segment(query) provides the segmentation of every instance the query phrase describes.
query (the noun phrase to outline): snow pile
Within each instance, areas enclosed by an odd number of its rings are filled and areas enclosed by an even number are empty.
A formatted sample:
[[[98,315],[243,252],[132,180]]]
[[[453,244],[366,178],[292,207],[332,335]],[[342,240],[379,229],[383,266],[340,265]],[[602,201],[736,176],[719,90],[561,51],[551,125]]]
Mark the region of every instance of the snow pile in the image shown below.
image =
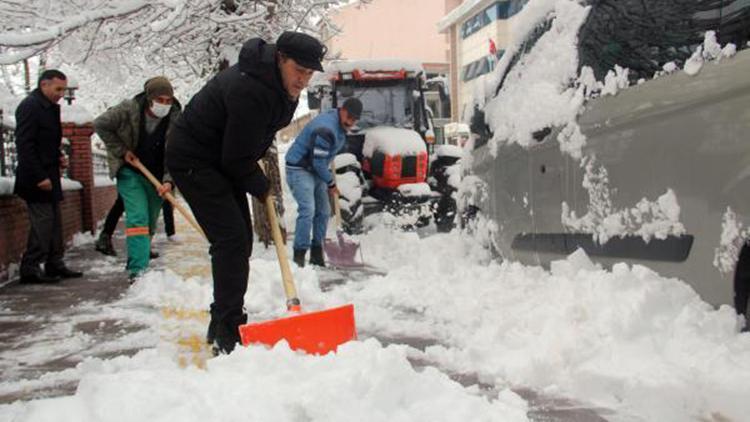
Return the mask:
[[[72,123],[79,125],[91,124],[93,122],[94,118],[88,110],[82,106],[76,105],[77,104],[68,105],[66,101],[61,101],[60,105],[61,107],[61,122]]]
[[[365,139],[363,147],[363,155],[366,157],[373,157],[375,150],[384,154],[394,156],[398,155],[402,156],[415,155],[419,153],[426,152],[426,146],[423,140],[417,132],[408,129],[388,127],[376,127],[365,131]]]
[[[750,385],[750,334],[738,334],[740,321],[732,309],[726,306],[716,310],[701,300],[692,289],[679,280],[663,278],[643,266],[615,265],[611,272],[594,265],[582,251],[552,264],[551,271],[509,263],[486,262],[487,252],[470,243],[463,243],[455,234],[431,236],[417,241],[417,234],[374,231],[361,241],[371,259],[392,269],[386,276],[353,286],[342,287],[339,293],[356,304],[359,331],[395,338],[414,337],[437,343],[427,347],[422,358],[456,373],[474,375],[481,381],[500,386],[521,386],[554,395],[566,396],[614,410],[615,415],[633,415],[635,420],[716,420],[717,414],[726,420],[743,420],[750,407],[744,396]]]
[[[493,422],[500,414],[506,421],[527,421],[524,402],[512,392],[505,392],[492,401],[480,396],[477,390],[465,389],[442,373],[429,368],[417,373],[406,360],[407,350],[402,345],[383,348],[376,340],[346,344],[335,356],[315,357],[292,352],[283,342],[270,351],[260,347],[242,348],[232,355],[210,360],[206,371],[191,368],[182,370],[176,364],[150,351],[140,353],[130,360],[119,358],[110,365],[102,365],[101,372],[88,374],[82,379],[74,396],[38,401],[25,406],[18,404],[4,410],[17,421],[72,420],[84,422],[166,420],[195,421],[220,420],[269,421],[348,421],[353,419],[362,421],[417,420],[444,421],[468,420]]]
[[[429,196],[432,192],[428,183],[410,183],[399,185],[397,188],[400,194],[406,197],[416,197]]]
[[[357,160],[355,155],[350,153],[343,153],[335,156],[334,161],[334,168],[337,169],[348,166],[354,166],[360,169],[360,164]]]
[[[619,209],[615,208],[612,202],[613,193],[609,186],[608,171],[602,166],[595,169],[595,159],[584,159],[581,164],[586,170],[584,175],[583,186],[588,192],[589,201],[586,214],[581,217],[577,217],[576,212],[570,209],[566,201],[562,202],[562,225],[572,232],[592,233],[598,242],[605,243],[611,238],[617,236],[622,237],[628,235],[642,237],[647,243],[651,238],[664,239],[669,235],[678,236],[686,233],[685,227],[680,221],[680,208],[675,193],[670,189],[655,201],[643,198],[632,208]]]
[[[463,155],[463,150],[460,146],[445,144],[443,145],[438,145],[435,149],[435,154],[439,157],[450,157],[461,158]]]
[[[61,178],[61,184],[62,190],[66,191],[79,190],[83,189],[82,185],[79,181],[70,179],[69,179],[65,177]]]
[[[342,208],[349,210],[355,203],[361,199],[362,193],[362,188],[360,178],[353,172],[348,172],[337,176],[336,184],[341,194],[340,198]]]
[[[722,274],[730,274],[734,272],[741,248],[746,239],[750,238],[750,230],[743,227],[743,224],[739,221],[735,212],[729,206],[722,217],[722,228],[719,246],[715,250],[713,264]]]
[[[97,187],[114,186],[116,185],[116,181],[112,179],[108,176],[94,176],[94,186]]]

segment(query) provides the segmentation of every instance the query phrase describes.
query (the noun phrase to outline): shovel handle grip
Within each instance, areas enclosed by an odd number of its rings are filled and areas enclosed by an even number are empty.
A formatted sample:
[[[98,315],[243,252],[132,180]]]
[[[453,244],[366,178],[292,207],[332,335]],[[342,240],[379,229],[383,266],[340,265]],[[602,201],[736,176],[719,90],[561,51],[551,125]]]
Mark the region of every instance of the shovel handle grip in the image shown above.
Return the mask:
[[[195,229],[199,233],[203,236],[204,239],[207,239],[206,235],[188,210],[183,207],[181,203],[178,202],[171,192],[168,192],[163,195],[183,216]],[[162,188],[162,184],[138,159],[129,164],[137,168],[157,189],[157,190]]]
[[[297,293],[289,263],[285,246],[276,214],[274,195],[268,194],[265,200],[266,214],[267,214],[278,259],[281,270],[283,286],[287,300],[287,308],[291,311],[300,311],[300,302],[298,298]]]

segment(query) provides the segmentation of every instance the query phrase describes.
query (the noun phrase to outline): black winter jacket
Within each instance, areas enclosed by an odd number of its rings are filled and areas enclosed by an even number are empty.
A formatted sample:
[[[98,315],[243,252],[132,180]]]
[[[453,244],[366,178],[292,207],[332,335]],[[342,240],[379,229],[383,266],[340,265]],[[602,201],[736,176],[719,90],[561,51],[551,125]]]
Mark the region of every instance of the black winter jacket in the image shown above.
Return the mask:
[[[238,63],[226,69],[213,78],[190,100],[168,136],[166,156],[167,165],[171,170],[214,167],[227,177],[235,187],[256,196],[266,193],[269,185],[257,163],[271,145],[276,132],[290,123],[297,105],[296,101],[290,100],[284,88],[276,59],[276,46],[257,38],[246,41],[241,50]]]
[[[14,193],[28,202],[54,202],[61,201],[63,197],[60,178],[60,166],[62,131],[60,116],[60,106],[48,100],[39,89],[35,89],[19,104],[16,110],[16,123],[15,138],[18,163],[14,188]],[[53,191],[43,191],[36,185],[48,177],[52,181]]]

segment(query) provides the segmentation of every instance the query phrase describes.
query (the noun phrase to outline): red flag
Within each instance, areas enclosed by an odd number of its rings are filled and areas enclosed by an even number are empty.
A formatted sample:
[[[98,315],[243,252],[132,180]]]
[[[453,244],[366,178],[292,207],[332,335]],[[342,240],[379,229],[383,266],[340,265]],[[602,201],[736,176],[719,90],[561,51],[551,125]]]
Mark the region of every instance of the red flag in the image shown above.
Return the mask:
[[[489,53],[493,56],[495,56],[497,53],[496,45],[492,39],[489,39]]]

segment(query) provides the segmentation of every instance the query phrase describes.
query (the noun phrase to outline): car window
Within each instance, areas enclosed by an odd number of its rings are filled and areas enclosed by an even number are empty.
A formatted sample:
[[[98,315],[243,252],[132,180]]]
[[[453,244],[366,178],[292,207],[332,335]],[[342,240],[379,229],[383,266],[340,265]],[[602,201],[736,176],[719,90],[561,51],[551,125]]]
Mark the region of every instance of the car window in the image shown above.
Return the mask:
[[[750,11],[750,0],[591,0],[592,9],[579,34],[580,66],[590,66],[598,80],[603,80],[607,73],[617,65],[628,68],[630,80],[649,79],[668,62],[674,62],[681,67],[698,45],[703,42],[705,31],[716,30],[718,41],[723,45],[732,41],[740,48],[745,48],[748,36],[748,15]]]
[[[551,28],[553,20],[551,17],[538,25],[524,41],[511,60],[498,85],[495,91],[495,96],[500,91],[508,74],[510,74],[518,63],[534,46],[539,39]]]

